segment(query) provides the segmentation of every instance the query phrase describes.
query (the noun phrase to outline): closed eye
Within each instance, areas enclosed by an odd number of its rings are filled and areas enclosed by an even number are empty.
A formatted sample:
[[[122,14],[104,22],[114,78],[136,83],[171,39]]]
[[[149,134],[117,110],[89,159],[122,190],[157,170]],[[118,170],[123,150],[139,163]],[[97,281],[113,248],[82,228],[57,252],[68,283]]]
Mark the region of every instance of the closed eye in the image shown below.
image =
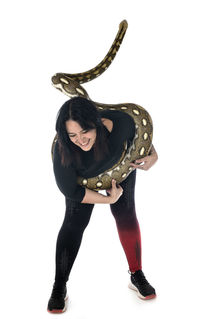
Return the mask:
[[[83,134],[87,133],[88,131],[89,130],[85,130],[84,132],[83,130]],[[69,135],[70,137],[74,137],[76,135]]]

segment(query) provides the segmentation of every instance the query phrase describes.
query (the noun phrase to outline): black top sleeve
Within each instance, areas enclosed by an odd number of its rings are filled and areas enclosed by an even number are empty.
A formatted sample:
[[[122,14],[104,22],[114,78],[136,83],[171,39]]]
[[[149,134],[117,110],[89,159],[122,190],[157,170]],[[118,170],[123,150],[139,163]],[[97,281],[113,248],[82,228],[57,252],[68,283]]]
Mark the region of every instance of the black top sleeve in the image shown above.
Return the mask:
[[[58,146],[58,142],[56,142],[54,151],[53,162],[53,168],[56,182],[58,187],[63,194],[66,198],[69,198],[75,201],[80,202],[83,200],[86,191],[85,188],[77,184],[77,176],[76,171],[73,166],[70,166],[66,168],[61,165],[61,158],[59,152]]]

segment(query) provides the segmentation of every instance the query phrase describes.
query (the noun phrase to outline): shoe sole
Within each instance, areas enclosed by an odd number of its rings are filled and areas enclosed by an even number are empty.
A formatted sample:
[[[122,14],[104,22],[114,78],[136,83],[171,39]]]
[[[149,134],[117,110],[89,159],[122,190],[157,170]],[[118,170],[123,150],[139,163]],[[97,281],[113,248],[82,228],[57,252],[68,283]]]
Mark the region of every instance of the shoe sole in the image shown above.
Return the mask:
[[[147,296],[143,296],[139,291],[137,287],[131,283],[129,283],[128,288],[129,288],[137,292],[138,297],[143,300],[147,300],[152,299],[156,297],[156,294],[149,295]]]
[[[54,309],[50,310],[48,309],[46,310],[50,313],[54,313],[57,314],[65,312],[67,310],[67,306],[68,296],[66,296],[64,300],[65,300],[65,305],[63,309]]]

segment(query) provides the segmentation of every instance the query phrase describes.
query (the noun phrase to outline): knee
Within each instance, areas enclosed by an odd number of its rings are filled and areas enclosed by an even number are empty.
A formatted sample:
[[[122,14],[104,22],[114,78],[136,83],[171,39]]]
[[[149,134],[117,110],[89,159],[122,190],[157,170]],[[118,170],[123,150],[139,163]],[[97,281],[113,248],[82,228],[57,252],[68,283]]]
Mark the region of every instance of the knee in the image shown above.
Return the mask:
[[[111,207],[111,211],[113,216],[114,217],[117,224],[123,225],[127,228],[129,224],[131,227],[135,227],[138,223],[136,215],[135,208],[134,206],[130,207]]]
[[[69,206],[66,210],[65,217],[63,224],[63,227],[66,229],[70,230],[83,231],[87,226],[90,220],[91,215],[91,211],[89,210],[83,209],[83,207],[77,207],[69,208]]]
[[[65,228],[69,229],[78,231],[82,231],[86,228],[88,224],[90,219],[90,215],[84,214],[84,213],[79,215],[79,214],[76,215],[75,211],[74,214],[67,217],[64,224],[65,224]]]

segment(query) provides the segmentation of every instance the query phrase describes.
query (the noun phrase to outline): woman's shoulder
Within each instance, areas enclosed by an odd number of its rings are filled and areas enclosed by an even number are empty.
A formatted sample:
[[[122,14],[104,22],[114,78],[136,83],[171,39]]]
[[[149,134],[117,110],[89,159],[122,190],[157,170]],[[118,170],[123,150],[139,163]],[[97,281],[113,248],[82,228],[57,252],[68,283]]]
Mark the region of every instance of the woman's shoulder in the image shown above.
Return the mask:
[[[101,117],[112,121],[112,132],[109,137],[111,141],[112,144],[116,141],[118,141],[118,142],[130,139],[132,140],[135,134],[135,124],[133,118],[126,112],[118,110],[103,110],[101,113]]]
[[[103,123],[109,131],[110,132],[114,130],[112,129],[117,129],[117,130],[123,126],[133,126],[134,124],[134,122],[131,116],[127,113],[123,111],[117,110],[104,110],[100,112],[101,114],[102,121]]]
[[[101,118],[104,118],[112,120],[113,121],[121,119],[119,118],[124,119],[131,118],[131,117],[127,112],[119,110],[112,110],[107,109],[100,111]]]
[[[103,125],[107,128],[109,132],[111,132],[113,128],[113,121],[109,119],[105,118],[101,118]]]
[[[121,112],[117,110],[112,110],[106,109],[100,112],[101,116],[101,118],[103,125],[107,128],[109,132],[112,132],[113,128],[116,124],[116,122],[119,118],[121,114],[123,117],[123,112]]]

